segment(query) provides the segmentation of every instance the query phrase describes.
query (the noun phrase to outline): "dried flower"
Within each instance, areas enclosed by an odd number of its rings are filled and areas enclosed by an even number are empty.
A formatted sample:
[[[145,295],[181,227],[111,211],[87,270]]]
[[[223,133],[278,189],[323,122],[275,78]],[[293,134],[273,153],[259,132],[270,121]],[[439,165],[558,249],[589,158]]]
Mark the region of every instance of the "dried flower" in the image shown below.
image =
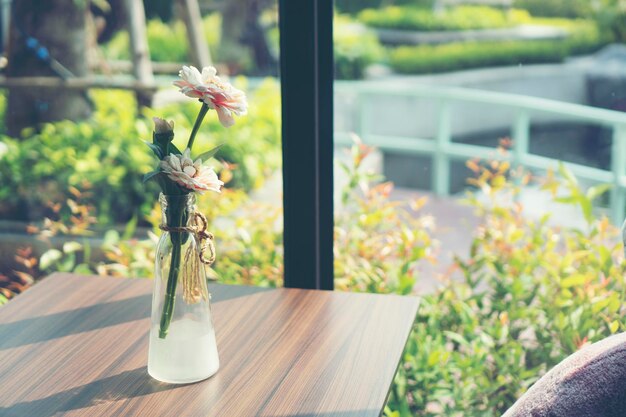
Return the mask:
[[[182,155],[171,154],[167,156],[159,163],[162,170],[170,179],[186,189],[202,194],[208,190],[219,192],[224,183],[218,179],[217,175],[212,168],[202,165],[201,159],[197,159],[194,163],[190,156],[190,151],[187,147]]]
[[[174,85],[180,88],[180,92],[192,98],[196,98],[204,102],[207,106],[216,110],[220,121],[223,126],[228,127],[232,126],[234,123],[233,113],[238,116],[246,114],[247,110],[247,100],[244,92],[223,81],[216,75],[217,71],[214,67],[204,67],[201,74],[197,68],[190,66],[184,66],[178,75],[183,79],[174,82]]]

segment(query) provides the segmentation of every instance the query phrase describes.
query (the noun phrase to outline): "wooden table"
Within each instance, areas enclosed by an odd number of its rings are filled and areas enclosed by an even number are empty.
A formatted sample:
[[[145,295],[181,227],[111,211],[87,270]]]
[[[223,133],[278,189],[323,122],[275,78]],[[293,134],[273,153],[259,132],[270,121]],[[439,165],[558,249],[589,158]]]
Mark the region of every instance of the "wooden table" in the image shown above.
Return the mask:
[[[90,416],[194,417],[207,416],[232,417],[273,416],[373,417],[380,415],[417,310],[418,300],[412,297],[286,289],[263,289],[251,287],[211,285],[217,339],[222,368],[210,379],[195,384],[179,385],[160,383],[150,378],[146,370],[152,280],[54,274],[39,283],[0,309],[0,417]]]

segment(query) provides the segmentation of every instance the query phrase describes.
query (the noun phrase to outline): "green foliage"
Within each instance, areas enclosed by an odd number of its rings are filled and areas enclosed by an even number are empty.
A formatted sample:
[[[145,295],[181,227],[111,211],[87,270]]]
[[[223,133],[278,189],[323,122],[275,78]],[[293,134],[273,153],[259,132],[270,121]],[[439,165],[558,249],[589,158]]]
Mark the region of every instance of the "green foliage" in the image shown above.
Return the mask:
[[[66,121],[44,125],[40,132],[26,131],[23,139],[1,138],[8,150],[0,159],[0,198],[3,203],[1,209],[4,216],[16,219],[39,219],[50,215],[49,201],[63,202],[69,197],[68,186],[92,192],[84,203],[95,206],[101,225],[126,221],[149,211],[159,189],[152,182],[145,185],[141,181],[144,174],[152,170],[157,162],[141,140],[150,140],[152,133],[152,122],[145,118],[135,119],[135,103],[131,94],[118,92],[99,92],[94,95],[98,109],[90,120],[78,123]],[[280,101],[276,82],[267,79],[251,95],[249,114],[240,119],[236,125],[228,129],[222,129],[214,112],[210,112],[196,140],[195,151],[199,154],[223,143],[217,158],[237,167],[231,185],[248,190],[259,186],[269,174],[280,166]],[[158,115],[175,121],[177,128],[175,145],[184,148],[200,105],[191,99],[185,105],[172,105],[158,111]],[[154,110],[145,110],[147,116],[153,116]],[[238,85],[244,84],[245,80],[240,78]]]
[[[165,23],[157,19],[153,19],[148,22],[147,27],[147,35],[151,58],[155,62],[185,62],[189,61],[189,47],[187,34],[185,26],[182,21],[176,21],[169,23]],[[108,59],[113,59],[126,60],[130,59],[130,46],[129,35],[127,31],[119,31],[104,47],[104,52]],[[214,54],[220,42],[221,24],[221,15],[216,13],[203,17],[203,23],[204,33],[209,47]]]
[[[389,2],[385,0],[337,0],[333,3],[339,12],[354,14],[366,9],[377,9],[389,4]],[[403,5],[409,5],[416,8],[432,9],[435,0],[394,0],[393,4],[398,6]]]
[[[217,261],[209,271],[210,278],[220,282],[274,287],[282,285],[282,252],[281,209],[275,206],[253,202],[242,189],[226,188],[219,194],[198,195],[198,210],[205,214],[210,224],[209,230],[214,234],[219,255]],[[39,237],[49,242],[49,249],[39,257],[34,275],[40,277],[58,271],[129,277],[149,277],[153,275],[155,261],[154,257],[161,219],[159,207],[156,203],[145,220],[152,228],[147,237],[137,238],[138,231],[136,218],[129,222],[123,230],[110,229],[100,238],[75,240],[77,234],[87,235],[91,233],[91,226],[82,215],[71,222],[47,219],[42,230],[38,230]],[[65,203],[94,215],[94,209],[75,199]],[[58,237],[71,234],[63,245],[55,245],[50,237]],[[226,168],[222,173],[223,178],[233,178]],[[80,225],[79,230],[68,227],[67,223]],[[98,256],[92,255],[92,246],[97,246]]]
[[[493,66],[510,65],[524,65],[536,63],[561,62],[568,56],[589,53],[597,50],[611,40],[606,35],[602,35],[595,23],[591,21],[559,19],[535,19],[534,23],[557,26],[568,30],[570,34],[567,38],[560,40],[528,41],[502,41],[454,43],[439,45],[427,45],[399,47],[390,52],[390,64],[395,71],[402,73],[420,73],[441,72]]]
[[[410,47],[410,46],[396,48],[390,54],[390,64],[394,70],[400,73],[419,73],[442,72],[492,66],[519,65],[524,65],[536,63],[561,62],[567,55],[567,47],[564,42],[546,41],[529,42],[523,41],[504,41],[502,42],[477,42],[453,43],[442,45],[426,45]]]
[[[595,16],[599,24],[603,29],[611,34],[616,42],[626,42],[626,3],[622,0],[600,0],[600,1],[593,3]]]
[[[527,11],[516,9],[505,11],[494,8],[482,6],[461,6],[447,9],[439,13],[435,13],[431,10],[412,7],[404,7],[393,6],[380,9],[371,9],[365,10],[359,14],[359,19],[369,26],[379,28],[424,31],[453,31],[509,27],[530,22],[530,16]]]
[[[509,203],[520,189],[509,181],[508,163],[492,163],[487,167],[477,168],[478,177],[474,182],[488,196],[487,201],[469,193],[468,201],[484,221],[475,231],[470,253],[457,258],[455,263],[460,275],[435,294],[424,298],[389,401],[389,410],[399,410],[401,416],[500,416],[533,383],[549,369],[585,344],[594,342],[624,329],[626,312],[625,264],[618,230],[605,218],[597,219],[585,213],[588,225],[583,229],[550,226],[548,214],[538,220],[528,220],[521,205]],[[593,200],[605,190],[599,188],[581,191],[570,171],[561,168],[562,181],[550,174],[542,188],[556,200],[579,206],[584,213]],[[525,184],[528,177],[518,178],[513,175],[515,182]]]
[[[344,15],[335,15],[333,36],[334,38],[334,54],[335,76],[339,79],[360,79],[364,77],[365,70],[369,65],[383,61],[384,51],[375,34],[355,23]]]
[[[592,0],[514,0],[514,6],[521,9],[524,9],[534,16],[553,17],[576,18],[588,18],[592,10]]]
[[[389,197],[394,185],[390,183],[374,184],[378,178],[364,171],[361,163],[371,151],[370,147],[357,143],[352,149],[351,164],[340,163],[338,167],[344,171],[348,179],[347,185],[342,190],[342,206],[335,215],[334,246],[334,260],[335,282],[337,289],[379,293],[392,292],[402,294],[411,293],[418,277],[418,264],[426,260],[433,260],[434,245],[430,235],[434,226],[433,217],[421,214],[420,210],[426,199],[420,199],[406,203],[392,202]]]
[[[39,133],[32,130],[24,132],[23,139],[1,138],[10,150],[3,156],[0,166],[0,197],[3,202],[3,208],[10,208],[11,216],[29,216],[33,218],[41,218],[48,213],[46,206],[48,201],[64,201],[68,196],[68,187],[86,189],[91,188],[95,193],[90,201],[102,216],[100,220],[104,223],[112,221],[126,221],[139,211],[147,209],[144,187],[141,182],[141,175],[149,170],[153,162],[152,158],[140,141],[141,131],[149,132],[148,123],[143,120],[135,121],[135,101],[130,93],[96,92],[94,96],[98,109],[89,121],[78,123],[67,121],[44,125]]]

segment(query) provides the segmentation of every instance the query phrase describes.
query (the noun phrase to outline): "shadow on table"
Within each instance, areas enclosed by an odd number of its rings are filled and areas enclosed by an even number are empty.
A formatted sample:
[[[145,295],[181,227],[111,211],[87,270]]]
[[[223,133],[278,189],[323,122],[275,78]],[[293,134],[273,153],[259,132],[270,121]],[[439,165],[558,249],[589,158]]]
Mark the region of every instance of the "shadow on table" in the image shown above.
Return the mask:
[[[149,318],[151,311],[151,294],[147,294],[116,301],[104,302],[89,306],[47,315],[30,318],[8,323],[0,324],[0,349],[1,350],[54,339],[129,322]],[[223,302],[231,299],[248,296],[272,289],[243,286],[216,286],[212,299],[213,303]]]
[[[137,397],[180,387],[185,385],[167,384],[158,382],[149,377],[145,366],[130,371],[126,371],[114,376],[108,377],[40,399],[16,404],[5,408],[0,408],[0,416],[7,417],[24,417],[28,416],[49,417],[67,411],[89,407],[99,404]]]

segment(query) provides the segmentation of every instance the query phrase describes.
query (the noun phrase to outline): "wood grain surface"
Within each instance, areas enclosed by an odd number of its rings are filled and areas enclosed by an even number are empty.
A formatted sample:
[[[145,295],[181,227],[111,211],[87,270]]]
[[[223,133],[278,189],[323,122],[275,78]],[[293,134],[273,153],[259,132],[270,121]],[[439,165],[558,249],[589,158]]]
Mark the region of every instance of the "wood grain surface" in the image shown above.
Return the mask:
[[[175,385],[157,382],[149,377],[146,369],[152,280],[55,274],[39,283],[0,309],[0,417],[93,416],[262,417],[367,417],[380,415],[417,310],[418,299],[410,297],[287,289],[263,289],[251,287],[211,285],[216,333],[222,368],[212,378],[195,384]]]

